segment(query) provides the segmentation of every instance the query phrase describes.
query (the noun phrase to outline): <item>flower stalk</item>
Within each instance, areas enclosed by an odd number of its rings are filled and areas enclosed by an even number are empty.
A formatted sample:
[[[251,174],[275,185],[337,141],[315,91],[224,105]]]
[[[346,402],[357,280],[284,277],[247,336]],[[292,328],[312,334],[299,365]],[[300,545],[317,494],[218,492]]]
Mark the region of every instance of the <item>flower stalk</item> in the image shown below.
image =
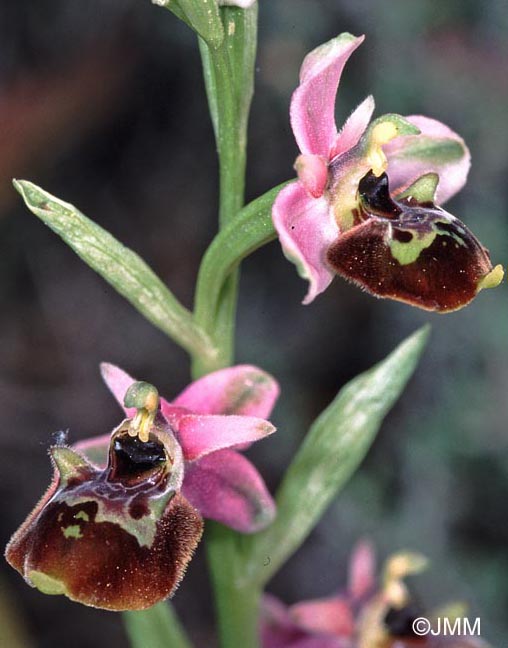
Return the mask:
[[[214,51],[200,40],[200,48],[208,99],[217,145],[219,161],[219,226],[222,231],[237,220],[244,201],[248,117],[253,93],[254,67],[257,43],[257,3],[247,9],[225,8],[221,10],[225,34],[224,43]],[[229,529],[213,523],[207,530],[208,563],[214,592],[218,624],[222,648],[258,648],[258,618],[260,591],[249,584],[239,587],[236,572],[239,556],[239,536]],[[193,361],[193,376],[197,377],[215,369],[231,364],[233,359],[236,310],[239,277],[238,264],[242,257],[226,261],[210,295],[208,283],[214,277],[210,267],[218,260],[213,251],[205,256],[200,272],[196,295],[195,319],[197,324],[203,327],[216,342],[218,350],[217,358],[211,362],[195,354]],[[261,237],[262,241],[272,236],[272,226],[269,222],[267,230]],[[223,253],[222,240],[214,246]]]
[[[216,140],[219,163],[219,226],[223,227],[236,217],[244,202],[247,134],[248,119],[254,88],[254,68],[257,45],[257,3],[246,9],[231,7],[222,8],[220,12],[224,27],[225,36],[221,46],[215,49],[211,48],[203,41],[199,40],[207,97]],[[217,358],[204,358],[199,354],[194,354],[193,373],[195,377],[232,363],[235,331],[235,316],[238,291],[239,274],[236,270],[230,274],[222,288],[217,307],[214,311],[214,325],[208,329],[211,336],[220,342]],[[200,309],[195,318],[198,324],[203,315]]]
[[[146,610],[124,613],[124,620],[132,648],[146,648],[146,646],[170,646],[174,648],[192,648],[192,645],[186,635],[171,604],[166,600]]]

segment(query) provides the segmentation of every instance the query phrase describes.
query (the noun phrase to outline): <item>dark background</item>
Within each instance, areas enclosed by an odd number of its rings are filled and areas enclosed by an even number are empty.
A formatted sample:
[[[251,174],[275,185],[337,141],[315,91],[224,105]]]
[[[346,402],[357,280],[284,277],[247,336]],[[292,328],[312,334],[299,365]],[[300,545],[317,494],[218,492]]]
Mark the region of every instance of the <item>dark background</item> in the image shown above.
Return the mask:
[[[51,480],[46,450],[53,431],[70,428],[72,441],[109,431],[121,414],[99,379],[98,362],[106,359],[157,385],[170,398],[189,381],[186,355],[147,322],[23,207],[9,179],[26,177],[73,204],[142,255],[189,307],[199,261],[216,228],[217,168],[194,35],[171,14],[145,0],[49,0],[10,2],[0,2],[0,387],[1,539],[5,544]],[[275,242],[244,263],[239,310],[238,361],[255,362],[281,380],[283,393],[273,418],[280,431],[252,452],[269,485],[274,488],[309,424],[346,381],[383,357],[402,339],[426,321],[434,325],[430,344],[414,380],[386,421],[366,461],[305,544],[269,587],[287,602],[326,595],[344,584],[347,556],[358,537],[373,538],[381,558],[405,546],[424,552],[432,566],[415,586],[431,608],[455,599],[471,604],[470,617],[481,616],[483,635],[497,645],[508,636],[508,515],[508,400],[507,287],[484,292],[467,310],[436,317],[394,302],[377,301],[339,280],[309,307],[299,305],[306,288]],[[377,98],[377,112],[422,113],[442,120],[464,136],[472,151],[473,165],[468,186],[447,205],[489,246],[494,263],[507,263],[508,69],[508,8],[504,0],[261,0],[257,88],[251,119],[247,192],[250,199],[289,177],[297,151],[288,122],[289,99],[305,52],[345,30],[368,38],[346,67],[337,107],[338,123],[370,92]],[[36,592],[4,563],[0,583],[0,646],[127,646],[119,617]],[[202,546],[174,601],[197,646],[212,646],[213,619]]]

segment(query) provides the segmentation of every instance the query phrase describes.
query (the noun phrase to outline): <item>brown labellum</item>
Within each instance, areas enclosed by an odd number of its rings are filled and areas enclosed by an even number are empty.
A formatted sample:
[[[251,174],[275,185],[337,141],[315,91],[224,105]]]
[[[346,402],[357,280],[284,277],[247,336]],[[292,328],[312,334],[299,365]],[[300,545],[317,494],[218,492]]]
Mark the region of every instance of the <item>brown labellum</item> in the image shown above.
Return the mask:
[[[359,285],[375,296],[396,299],[424,309],[441,312],[457,310],[470,302],[481,288],[495,286],[502,280],[503,272],[500,265],[493,269],[488,252],[461,221],[429,201],[421,202],[412,197],[396,200],[390,196],[387,176],[383,173],[379,178],[370,172],[361,181],[359,187],[359,209],[352,228],[342,233],[328,251],[327,260],[337,273]]]
[[[28,583],[48,594],[63,594],[75,601],[91,606],[112,610],[134,610],[146,608],[171,595],[177,586],[201,536],[203,524],[201,516],[179,492],[181,482],[170,431],[154,426],[146,443],[129,435],[127,421],[112,435],[107,468],[100,469],[69,448],[60,445],[51,449],[55,469],[55,478],[48,492],[9,543],[6,552],[7,561],[24,576]]]

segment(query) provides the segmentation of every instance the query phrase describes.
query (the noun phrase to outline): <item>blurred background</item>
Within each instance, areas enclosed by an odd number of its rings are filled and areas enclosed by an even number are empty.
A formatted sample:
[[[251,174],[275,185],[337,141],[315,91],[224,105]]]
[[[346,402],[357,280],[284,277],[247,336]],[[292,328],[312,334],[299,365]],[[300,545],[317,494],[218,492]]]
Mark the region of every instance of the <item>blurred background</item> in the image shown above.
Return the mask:
[[[194,35],[170,13],[144,0],[40,0],[0,3],[0,384],[1,540],[4,545],[50,482],[50,466],[46,451],[53,432],[69,428],[72,441],[109,431],[120,420],[120,412],[100,381],[97,363],[106,359],[157,385],[169,398],[188,383],[186,355],[147,322],[21,205],[10,178],[28,178],[76,206],[145,258],[184,303],[190,307],[199,261],[216,228],[217,167]],[[394,302],[378,301],[339,280],[309,307],[299,305],[306,288],[275,242],[244,263],[239,311],[238,361],[256,363],[278,378],[284,387],[274,418],[279,433],[252,452],[270,487],[274,488],[309,425],[346,381],[384,357],[399,341],[427,321],[433,324],[431,341],[418,372],[383,427],[366,461],[303,547],[271,584],[270,590],[288,602],[327,595],[345,584],[347,558],[357,538],[372,537],[381,559],[401,547],[423,551],[431,560],[431,568],[414,582],[416,590],[430,608],[459,599],[471,605],[470,617],[481,616],[483,636],[499,646],[508,635],[508,514],[508,313],[507,286],[483,292],[467,310],[437,317]],[[508,82],[508,10],[504,0],[261,0],[257,87],[251,118],[247,191],[249,200],[291,176],[297,150],[288,122],[289,101],[304,53],[344,30],[368,37],[347,65],[336,106],[339,124],[369,92],[376,96],[377,112],[421,113],[440,119],[463,135],[474,158],[469,184],[447,207],[469,225],[490,250],[494,263],[508,262]],[[0,646],[128,646],[119,617],[33,591],[3,562],[0,577]],[[213,617],[202,546],[173,602],[198,647],[213,646]]]

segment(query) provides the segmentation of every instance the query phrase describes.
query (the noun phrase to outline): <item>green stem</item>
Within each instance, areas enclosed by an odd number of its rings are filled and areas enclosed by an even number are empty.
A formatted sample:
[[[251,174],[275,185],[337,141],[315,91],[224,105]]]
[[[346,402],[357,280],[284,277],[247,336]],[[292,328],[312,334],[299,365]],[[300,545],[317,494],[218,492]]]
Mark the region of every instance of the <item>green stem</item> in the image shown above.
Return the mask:
[[[225,36],[222,45],[215,49],[209,48],[203,41],[199,42],[209,106],[216,139],[219,161],[219,223],[221,228],[235,219],[243,204],[244,197],[246,161],[247,127],[254,85],[254,67],[257,43],[257,5],[248,9],[226,8],[221,10]],[[221,343],[218,357],[202,366],[198,360],[194,367],[194,374],[200,374],[232,364],[234,353],[235,320],[239,278],[239,271],[235,269],[222,288],[219,305],[214,311],[214,326],[209,328],[209,333]]]
[[[227,43],[215,50],[210,49],[203,40],[199,41],[207,93],[216,139],[219,162],[219,223],[222,227],[237,214],[243,203],[246,161],[246,134],[248,114],[239,116],[233,82],[233,69],[228,53]]]
[[[214,586],[215,600],[221,644],[221,648],[259,648],[258,630],[259,608],[261,593],[261,589],[250,584],[240,585],[237,573],[240,564],[238,546],[238,535],[227,528],[216,523],[209,522],[207,530],[207,550],[210,572]]]
[[[271,216],[272,205],[279,192],[285,185],[285,183],[274,188],[242,209],[236,218],[221,230],[210,245],[202,261],[197,283],[194,315],[197,323],[205,331],[214,330],[217,337],[218,356],[211,359],[201,357],[195,361],[194,370],[200,375],[220,366],[227,366],[227,356],[219,342],[224,336],[224,332],[217,328],[216,321],[226,321],[225,313],[218,315],[218,309],[224,309],[232,301],[222,299],[222,292],[231,290],[229,283],[241,261],[253,252],[274,239],[276,235]],[[234,313],[229,313],[230,318],[234,317]]]
[[[219,226],[223,226],[233,218],[242,207],[244,196],[246,160],[246,148],[245,144],[247,123],[247,116],[238,116],[233,81],[233,71],[226,44],[216,50],[210,49],[203,40],[199,40],[209,105],[216,139],[219,162]],[[220,308],[215,308],[213,326],[209,327],[210,334],[221,341],[220,356],[210,365],[209,361],[201,367],[200,358],[195,361],[193,372],[200,375],[211,370],[227,366],[232,363],[234,352],[235,318],[239,277],[239,271],[236,271],[223,287]]]
[[[244,200],[247,130],[248,119],[253,90],[254,66],[257,41],[257,5],[247,9],[229,8],[221,10],[225,35],[224,44],[213,50],[200,42],[205,81],[218,150],[220,182],[219,221],[221,230],[237,218]],[[235,574],[239,557],[238,546],[238,534],[217,524],[209,524],[207,542],[210,573],[215,596],[217,615],[222,648],[258,648],[258,617],[259,589],[250,585],[239,587]],[[213,304],[203,302],[202,293],[197,295],[197,307],[196,322],[206,318],[208,334],[217,341],[218,355],[212,363],[199,354],[194,356],[193,373],[196,377],[232,363],[234,354],[234,335],[239,273],[237,265],[222,279]],[[204,269],[199,275],[204,278],[210,270]]]
[[[133,648],[193,648],[179,622],[171,604],[164,601],[146,610],[134,612],[125,612],[123,616],[126,630]]]

